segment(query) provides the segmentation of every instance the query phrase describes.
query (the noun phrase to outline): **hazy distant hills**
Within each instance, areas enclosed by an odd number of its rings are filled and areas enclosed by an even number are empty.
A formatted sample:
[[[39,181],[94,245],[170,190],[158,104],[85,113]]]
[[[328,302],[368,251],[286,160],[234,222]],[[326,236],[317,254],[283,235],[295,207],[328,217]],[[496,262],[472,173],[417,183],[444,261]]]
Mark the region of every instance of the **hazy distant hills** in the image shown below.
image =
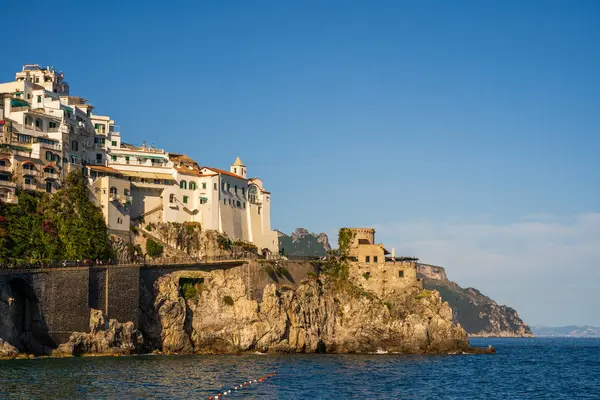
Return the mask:
[[[554,327],[531,327],[536,336],[541,337],[600,337],[600,328],[586,325],[581,326],[577,326],[571,325],[572,326]]]
[[[315,234],[317,233],[309,233],[308,229],[298,228],[290,236],[280,231],[277,231],[279,236],[279,247],[285,255],[308,256],[316,256],[321,257],[326,255],[331,248],[328,237],[325,233]]]

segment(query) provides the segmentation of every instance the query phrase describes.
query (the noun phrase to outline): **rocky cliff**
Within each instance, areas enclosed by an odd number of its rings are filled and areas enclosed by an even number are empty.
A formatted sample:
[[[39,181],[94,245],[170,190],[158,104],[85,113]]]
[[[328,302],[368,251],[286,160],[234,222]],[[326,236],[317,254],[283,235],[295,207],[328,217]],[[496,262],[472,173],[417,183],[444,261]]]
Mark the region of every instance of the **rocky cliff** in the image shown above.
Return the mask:
[[[392,297],[380,299],[350,284],[320,276],[304,280],[295,288],[291,286],[277,288],[274,283],[264,286],[261,302],[249,297],[242,267],[228,270],[217,270],[210,272],[196,272],[182,271],[159,277],[152,286],[144,288],[142,311],[144,317],[140,327],[152,348],[167,353],[233,353],[249,351],[272,352],[373,352],[382,351],[408,353],[448,353],[477,351],[469,347],[466,332],[452,323],[452,309],[434,292],[424,291],[416,286]]]
[[[331,248],[327,235],[324,233],[317,234],[313,233],[309,233],[309,231],[303,228],[298,228],[289,236],[282,232],[278,231],[279,241],[279,249],[283,249],[284,255],[315,256],[320,257],[325,256]]]
[[[424,288],[438,291],[444,301],[448,302],[454,311],[453,316],[454,322],[460,324],[471,337],[527,337],[534,336],[528,325],[524,323],[514,309],[504,305],[500,305],[474,288],[468,288],[464,289],[454,282],[448,280],[444,268],[419,263],[418,270],[418,277],[422,279]]]

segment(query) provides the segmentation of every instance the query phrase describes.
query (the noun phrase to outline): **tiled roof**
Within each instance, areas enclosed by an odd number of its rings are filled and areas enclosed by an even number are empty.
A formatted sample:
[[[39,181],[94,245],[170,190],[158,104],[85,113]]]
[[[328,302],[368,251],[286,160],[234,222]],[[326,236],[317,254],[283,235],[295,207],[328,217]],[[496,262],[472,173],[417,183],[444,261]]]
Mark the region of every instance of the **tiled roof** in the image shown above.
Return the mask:
[[[200,169],[205,168],[206,168],[213,171],[218,173],[221,174],[237,178],[241,180],[246,180],[246,179],[236,174],[232,173],[231,172],[215,168],[209,167],[203,167]]]
[[[103,172],[117,174],[122,174],[122,172],[118,170],[108,167],[95,165],[91,166],[92,165],[88,166],[89,169],[98,171]]]
[[[177,172],[180,174],[195,176],[201,176],[201,175],[200,171],[193,169],[186,168],[182,167],[178,167],[177,169],[176,167]]]

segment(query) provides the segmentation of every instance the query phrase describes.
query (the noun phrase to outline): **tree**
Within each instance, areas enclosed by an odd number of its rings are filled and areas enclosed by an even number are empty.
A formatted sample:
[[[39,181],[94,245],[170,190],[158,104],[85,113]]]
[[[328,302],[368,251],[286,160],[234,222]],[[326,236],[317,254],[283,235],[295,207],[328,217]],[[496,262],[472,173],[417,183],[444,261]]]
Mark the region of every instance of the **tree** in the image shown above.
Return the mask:
[[[146,249],[147,255],[151,257],[152,258],[156,258],[162,256],[163,252],[163,246],[155,241],[153,239],[149,238],[146,243]]]

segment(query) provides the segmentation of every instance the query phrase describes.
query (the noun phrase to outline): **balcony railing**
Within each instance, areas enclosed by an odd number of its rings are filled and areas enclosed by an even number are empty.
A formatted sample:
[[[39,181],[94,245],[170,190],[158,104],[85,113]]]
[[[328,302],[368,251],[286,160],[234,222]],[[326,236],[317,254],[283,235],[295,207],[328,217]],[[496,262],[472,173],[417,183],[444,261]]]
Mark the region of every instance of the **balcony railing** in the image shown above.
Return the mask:
[[[0,165],[0,171],[3,172],[11,172],[12,170],[12,166],[10,165]]]
[[[36,190],[38,189],[38,185],[34,183],[31,183],[27,184],[25,183],[22,185],[23,189],[28,190]]]
[[[16,187],[16,183],[11,181],[5,180],[0,180],[0,187],[11,188],[12,188]]]
[[[14,194],[10,193],[6,194],[4,193],[0,193],[0,200],[1,202],[14,204],[18,202],[18,199]]]
[[[50,127],[49,129],[48,127],[48,132],[52,133],[57,132],[61,131],[60,130],[60,128],[58,127]]]
[[[54,173],[48,172],[43,172],[44,178],[53,179],[59,179],[59,174],[55,172]]]
[[[27,169],[23,168],[22,170],[22,174],[24,175],[31,176],[38,176],[40,175],[39,171],[38,171],[34,169]]]

